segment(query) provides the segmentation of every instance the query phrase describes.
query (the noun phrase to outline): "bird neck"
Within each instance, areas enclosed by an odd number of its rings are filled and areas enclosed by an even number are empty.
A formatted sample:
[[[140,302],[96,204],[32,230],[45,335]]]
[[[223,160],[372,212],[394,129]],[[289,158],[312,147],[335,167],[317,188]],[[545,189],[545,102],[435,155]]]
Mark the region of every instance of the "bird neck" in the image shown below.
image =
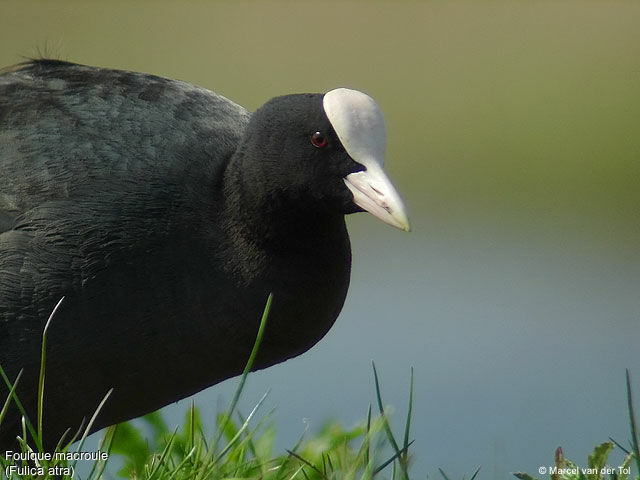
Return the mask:
[[[236,155],[231,160],[225,172],[223,182],[223,211],[225,227],[230,234],[241,238],[246,242],[273,252],[278,250],[287,251],[306,250],[314,247],[318,243],[326,244],[334,235],[337,239],[345,234],[344,214],[317,210],[311,202],[299,197],[293,199],[290,191],[272,186],[267,172],[261,172],[255,168],[247,168],[242,155]]]

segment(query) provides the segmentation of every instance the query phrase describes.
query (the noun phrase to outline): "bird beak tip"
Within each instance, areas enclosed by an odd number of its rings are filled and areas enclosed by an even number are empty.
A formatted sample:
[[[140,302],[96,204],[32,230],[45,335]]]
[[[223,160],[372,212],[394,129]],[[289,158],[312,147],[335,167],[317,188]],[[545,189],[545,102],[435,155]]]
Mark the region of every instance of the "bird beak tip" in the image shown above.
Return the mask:
[[[400,215],[392,215],[393,221],[391,225],[405,232],[411,232],[411,225],[407,215],[403,210]]]
[[[347,186],[354,196],[354,203],[389,225],[406,232],[410,232],[411,228],[405,205],[397,191],[383,171],[377,172],[373,174],[373,182],[372,181],[372,172],[361,171],[347,176],[344,180]],[[376,188],[372,187],[372,182],[377,184]]]

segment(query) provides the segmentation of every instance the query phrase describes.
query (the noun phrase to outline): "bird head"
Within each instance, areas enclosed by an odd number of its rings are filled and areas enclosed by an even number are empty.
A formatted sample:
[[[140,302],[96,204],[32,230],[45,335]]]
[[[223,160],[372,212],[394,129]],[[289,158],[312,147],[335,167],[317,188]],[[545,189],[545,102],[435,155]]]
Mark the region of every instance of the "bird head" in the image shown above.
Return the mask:
[[[349,214],[359,211],[367,211],[386,223],[402,230],[409,231],[410,227],[405,205],[385,170],[386,130],[383,114],[377,104],[370,96],[355,90],[340,88],[322,94],[296,94],[277,97],[270,100],[253,114],[247,130],[244,155],[261,160],[253,168],[259,172],[261,189],[285,192],[289,199],[306,206],[313,204],[313,208]]]

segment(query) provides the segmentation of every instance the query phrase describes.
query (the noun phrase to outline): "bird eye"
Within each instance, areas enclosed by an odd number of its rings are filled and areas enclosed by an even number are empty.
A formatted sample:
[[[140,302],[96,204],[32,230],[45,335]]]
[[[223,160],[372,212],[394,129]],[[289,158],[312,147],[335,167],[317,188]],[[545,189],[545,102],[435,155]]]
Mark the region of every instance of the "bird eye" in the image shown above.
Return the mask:
[[[322,148],[328,145],[328,139],[321,132],[317,131],[311,135],[311,142],[314,146],[318,148]]]

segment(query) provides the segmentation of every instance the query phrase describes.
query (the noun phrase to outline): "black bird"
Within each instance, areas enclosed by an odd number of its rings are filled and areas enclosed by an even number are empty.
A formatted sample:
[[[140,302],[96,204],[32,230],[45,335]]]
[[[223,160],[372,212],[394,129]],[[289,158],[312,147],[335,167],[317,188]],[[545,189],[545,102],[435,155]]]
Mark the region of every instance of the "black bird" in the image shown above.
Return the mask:
[[[43,431],[45,448],[52,448],[67,429],[73,434],[93,413],[109,388],[114,390],[98,417],[93,430],[145,414],[242,372],[250,352],[268,293],[274,293],[273,307],[255,368],[264,368],[305,352],[326,334],[341,310],[349,285],[351,253],[344,215],[365,210],[399,229],[409,230],[405,207],[383,169],[386,134],[382,114],[374,100],[362,92],[341,88],[322,94],[294,94],[271,99],[253,114],[218,94],[191,84],[140,73],[96,68],[43,58],[7,68],[0,75],[0,364],[12,381],[24,369],[17,393],[31,419],[35,422],[42,330],[59,298],[66,297],[48,329]],[[0,451],[15,449],[21,414],[12,405],[0,427]],[[9,392],[0,380],[0,407]]]

